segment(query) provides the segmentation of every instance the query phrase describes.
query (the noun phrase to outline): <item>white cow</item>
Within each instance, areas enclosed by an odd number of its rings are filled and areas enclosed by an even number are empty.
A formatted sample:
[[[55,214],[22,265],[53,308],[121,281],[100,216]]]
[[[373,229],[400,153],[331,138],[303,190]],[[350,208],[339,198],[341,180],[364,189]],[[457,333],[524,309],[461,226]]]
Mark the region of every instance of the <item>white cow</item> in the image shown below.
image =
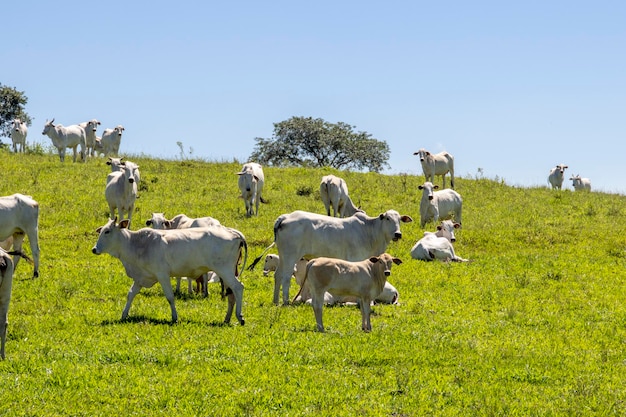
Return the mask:
[[[352,296],[358,298],[362,317],[362,330],[369,332],[371,328],[370,316],[371,312],[371,302],[382,292],[393,263],[400,265],[402,261],[386,253],[359,262],[352,262],[334,258],[319,257],[310,261],[306,268],[305,284],[308,288],[312,296],[312,304],[316,320],[318,331],[325,332],[322,320],[322,311],[324,300],[324,293],[329,292],[341,296]]]
[[[194,227],[202,227],[221,226],[221,224],[218,220],[211,217],[191,218],[183,214],[179,214],[170,220],[166,219],[163,213],[152,213],[152,217],[146,221],[146,226],[159,230],[178,229],[182,229]],[[196,283],[201,283],[203,295],[208,297],[208,282],[220,282],[218,276],[216,281],[215,277],[211,276],[212,279],[209,279],[209,274],[204,274],[200,277],[196,278]],[[177,282],[176,287],[176,293],[180,293],[180,286],[182,277],[176,277]],[[187,278],[189,295],[193,293],[192,280]]]
[[[434,155],[424,149],[420,149],[419,151],[414,153],[414,155],[419,155],[425,180],[434,183],[435,175],[441,175],[443,183],[443,188],[445,188],[445,176],[449,171],[450,175],[451,188],[454,188],[454,159],[452,155],[447,152],[441,152]]]
[[[298,261],[294,267],[294,271],[293,275],[300,288],[299,292],[293,300],[294,303],[303,302],[307,303],[311,302],[311,296],[309,290],[303,285],[306,269],[307,260],[303,258]],[[386,282],[382,292],[373,300],[377,303],[392,304],[396,304],[399,297],[397,289],[390,283]],[[335,296],[329,292],[324,295],[324,304],[328,305],[352,303],[356,304],[358,301],[355,297],[349,296]],[[269,272],[277,270],[279,262],[279,255],[273,254],[268,254],[265,259],[263,274],[265,276],[269,275]]]
[[[12,284],[14,269],[14,263],[9,255],[14,255],[18,257],[23,257],[30,262],[31,261],[22,251],[15,251],[7,252],[0,248],[0,357],[5,360],[5,353],[6,333],[8,325],[8,313],[12,289]]]
[[[101,139],[99,140],[96,139],[95,146],[95,150],[99,153],[103,154],[106,156],[112,154],[116,156],[119,154],[119,150],[121,142],[122,134],[125,129],[122,125],[118,125],[113,128],[106,128],[103,132]]]
[[[71,125],[66,127],[60,124],[54,125],[54,118],[50,121],[47,120],[41,135],[46,135],[52,140],[53,144],[58,150],[60,161],[64,163],[66,148],[73,148],[73,161],[76,162],[77,154],[77,147],[80,147],[80,153],[81,159],[84,163],[85,159],[86,134],[84,129],[78,125]]]
[[[38,203],[29,196],[19,194],[15,194],[8,196],[0,197],[0,240],[4,241],[11,236],[13,240],[13,250],[20,252],[26,235],[28,237],[29,243],[34,261],[34,277],[39,277],[39,271],[40,251],[38,241],[38,221],[39,207]],[[19,257],[14,257],[14,268],[16,268],[19,261]]]
[[[438,220],[449,219],[453,216],[457,223],[462,224],[462,199],[459,193],[451,189],[446,189],[438,191],[433,191],[440,188],[430,182],[426,182],[418,187],[422,192],[422,197],[420,203],[420,222],[422,229],[428,221],[438,222]]]
[[[238,266],[243,250],[244,256],[242,272],[247,259],[247,244],[244,236],[235,230],[223,227],[194,228],[170,230],[159,230],[144,228],[134,232],[128,229],[128,221],[124,220],[117,224],[115,220],[110,220],[107,224],[97,229],[99,237],[92,251],[96,255],[107,253],[121,261],[129,277],[133,280],[122,315],[122,320],[127,318],[133,299],[142,287],[150,287],[159,282],[171,307],[172,322],[177,322],[178,318],[170,278],[176,276],[199,276],[213,270],[231,291],[228,297],[228,307],[224,322],[229,324],[234,306],[236,316],[240,324],[244,325],[242,310],[243,285],[239,279]]]
[[[245,203],[246,213],[247,216],[258,215],[259,203],[261,202],[266,203],[267,201],[263,199],[262,192],[264,185],[264,175],[261,164],[251,162],[244,164],[241,171],[236,174],[239,176],[238,185],[243,199]]]
[[[13,152],[25,152],[26,140],[28,129],[26,123],[21,120],[17,118],[13,120],[11,130],[11,136],[13,148]]]
[[[454,228],[460,228],[460,225],[449,220],[444,220],[437,228],[437,232],[424,232],[424,236],[414,245],[410,252],[413,259],[428,261],[432,261],[436,259],[445,261],[466,262],[469,260],[456,256],[452,243],[455,242]]]
[[[140,177],[141,175],[139,169],[139,165],[133,162],[127,160],[123,161],[124,157],[119,158],[115,158],[109,157],[106,164],[111,166],[111,172],[120,171],[122,166],[126,166],[130,168],[133,174],[136,183],[139,185],[140,181]]]
[[[110,209],[110,219],[117,218],[114,211],[117,209],[120,219],[123,219],[125,212],[130,224],[135,203],[137,196],[137,184],[131,168],[122,164],[120,171],[112,172],[107,176],[105,191],[105,197]]]
[[[326,210],[327,215],[330,216],[330,208],[332,205],[334,217],[349,217],[361,210],[354,205],[348,194],[348,188],[346,182],[341,178],[331,175],[323,176],[320,186],[320,192],[321,198]]]
[[[97,129],[101,122],[96,119],[92,119],[88,121],[80,123],[78,124],[85,130],[86,138],[86,155],[90,156],[94,156],[95,152],[95,145],[97,137],[96,133]]]
[[[568,168],[568,165],[560,164],[550,170],[548,178],[548,181],[552,188],[553,189],[561,189],[564,178],[564,170]]]
[[[322,256],[331,257],[353,261],[358,261],[384,253],[389,243],[401,239],[400,222],[412,222],[412,217],[400,214],[396,210],[390,210],[375,217],[370,217],[361,212],[347,218],[337,218],[319,214],[302,211],[297,211],[279,216],[274,225],[274,241],[263,253],[275,245],[279,253],[279,264],[275,274],[273,303],[278,305],[280,289],[282,285],[283,302],[286,306],[289,302],[289,294],[290,280],[294,266],[299,259],[304,258],[310,259]],[[251,265],[250,270],[261,259],[262,255]]]
[[[570,178],[573,182],[573,186],[576,191],[591,191],[591,181],[587,178],[581,178],[579,174]]]

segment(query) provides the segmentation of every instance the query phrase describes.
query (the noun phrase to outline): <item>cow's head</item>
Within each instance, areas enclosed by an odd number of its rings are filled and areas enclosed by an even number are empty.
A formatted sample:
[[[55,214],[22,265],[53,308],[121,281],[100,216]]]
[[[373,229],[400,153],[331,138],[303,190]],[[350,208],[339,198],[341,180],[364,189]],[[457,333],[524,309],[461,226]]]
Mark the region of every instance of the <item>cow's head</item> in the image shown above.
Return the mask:
[[[403,262],[398,258],[393,257],[387,253],[384,253],[377,257],[370,257],[369,260],[371,262],[377,264],[382,268],[383,274],[387,277],[391,275],[391,270],[392,264],[400,265]]]
[[[406,215],[400,215],[397,211],[393,210],[389,210],[384,213],[381,213],[378,218],[382,223],[383,230],[386,238],[396,241],[402,238],[402,234],[400,228],[400,222],[408,223],[413,221],[411,217]]]
[[[462,226],[458,223],[454,223],[449,220],[444,220],[441,224],[437,226],[437,230],[436,234],[438,237],[442,237],[446,238],[449,242],[454,242],[456,241],[455,237],[454,230],[459,228]]]
[[[97,128],[97,126],[101,124],[102,123],[95,119],[93,119],[87,122],[87,128],[93,130],[91,131],[96,132]]]
[[[560,165],[556,165],[556,169],[562,174],[564,173],[564,170],[568,168],[568,166],[563,164],[558,164]]]
[[[126,129],[121,125],[117,125],[114,129],[115,133],[119,136],[121,137],[122,136],[122,132]]]
[[[426,197],[428,200],[432,200],[434,197],[434,190],[436,190],[439,188],[438,185],[434,185],[430,182],[426,181],[423,185],[418,186],[418,190],[423,190],[423,196],[422,198]]]
[[[53,124],[55,119],[54,118],[51,120],[46,122],[44,126],[44,128],[42,132],[42,135],[46,135],[52,127],[53,128],[54,128],[54,124]]]
[[[111,251],[116,251],[116,247],[117,237],[120,233],[122,229],[128,228],[129,224],[129,219],[122,220],[118,225],[117,222],[117,216],[115,219],[111,219],[103,226],[96,229],[96,233],[99,234],[97,242],[92,249],[92,253],[98,255],[105,253],[111,253]]]
[[[163,213],[152,213],[152,218],[146,221],[146,226],[151,227],[155,229],[170,229],[171,227],[171,221],[166,219]]]

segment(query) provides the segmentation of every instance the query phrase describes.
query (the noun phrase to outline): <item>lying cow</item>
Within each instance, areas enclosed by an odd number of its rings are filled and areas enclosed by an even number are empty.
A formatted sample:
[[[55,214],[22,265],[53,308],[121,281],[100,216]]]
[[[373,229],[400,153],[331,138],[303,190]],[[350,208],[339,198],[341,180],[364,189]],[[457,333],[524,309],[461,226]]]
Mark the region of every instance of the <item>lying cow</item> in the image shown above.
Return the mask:
[[[239,280],[238,266],[242,250],[244,251],[243,269],[247,259],[247,244],[244,236],[235,230],[223,227],[207,227],[170,230],[157,230],[148,228],[132,231],[128,229],[129,220],[122,220],[118,225],[116,219],[97,229],[99,237],[91,252],[97,255],[108,253],[122,262],[128,275],[133,280],[122,315],[122,320],[127,318],[133,300],[142,287],[150,287],[159,282],[170,305],[173,323],[178,319],[170,277],[181,276],[199,276],[210,271],[216,272],[232,292],[228,297],[228,307],[224,322],[229,324],[234,306],[236,316],[242,326],[244,322],[242,311],[243,284]]]
[[[174,229],[182,229],[194,227],[202,227],[221,226],[221,224],[218,220],[211,217],[191,218],[183,214],[179,214],[170,220],[166,219],[163,213],[152,213],[152,217],[146,221],[146,226],[159,230]],[[208,296],[208,282],[219,282],[219,276],[217,281],[211,281],[206,273],[196,279],[196,283],[201,285],[204,296]],[[182,277],[176,277],[177,282],[176,287],[176,293],[180,294],[180,286]],[[192,279],[187,278],[189,294],[193,294]]]
[[[330,208],[332,205],[333,211],[333,217],[348,217],[353,215],[361,209],[355,206],[348,194],[348,188],[346,182],[341,178],[331,175],[323,176],[320,186],[320,195],[328,216],[330,216]]]
[[[420,203],[420,223],[422,228],[431,220],[436,223],[441,219],[451,219],[453,217],[457,223],[462,224],[462,199],[458,192],[451,189],[446,189],[438,191],[433,191],[440,188],[430,182],[426,182],[418,187],[422,192],[422,197]]]
[[[449,220],[444,220],[437,228],[437,232],[424,232],[424,236],[415,244],[411,250],[411,257],[418,260],[431,261],[436,259],[444,261],[467,262],[468,260],[456,256],[452,244],[455,240],[454,229],[459,228],[460,225]]]
[[[27,235],[32,255],[34,259],[34,268],[33,277],[38,277],[39,273],[40,251],[38,241],[38,222],[39,206],[37,202],[30,197],[20,194],[15,194],[8,196],[0,197],[0,241],[7,241],[10,237],[12,240],[13,251],[21,252],[24,239]],[[16,269],[20,258],[14,257],[13,262]]]
[[[571,177],[570,180],[572,180],[575,191],[591,191],[591,181],[587,178],[581,178],[580,175],[576,175]]]
[[[370,217],[361,212],[347,218],[337,218],[310,212],[297,211],[279,216],[274,225],[274,241],[263,253],[267,252],[275,244],[280,255],[278,268],[275,273],[273,304],[279,304],[279,295],[282,285],[283,305],[289,305],[289,294],[290,280],[293,273],[293,268],[297,261],[302,258],[312,259],[322,256],[355,261],[359,261],[385,252],[389,242],[401,239],[402,235],[400,228],[400,222],[412,222],[412,217],[400,214],[396,210],[389,210],[376,217]],[[261,260],[262,255],[251,264],[250,270]]]
[[[414,153],[414,155],[419,155],[420,160],[424,176],[426,181],[435,182],[435,175],[439,175],[442,177],[443,187],[445,189],[445,174],[450,173],[451,188],[454,188],[454,159],[452,155],[447,152],[441,152],[437,154],[432,154],[424,149],[420,149],[419,151]]]
[[[371,331],[370,315],[371,311],[371,303],[382,291],[388,277],[391,273],[391,267],[393,263],[400,265],[402,261],[386,253],[358,262],[351,262],[338,259],[321,257],[312,260],[307,264],[304,285],[307,286],[312,296],[312,304],[316,320],[318,331],[325,332],[322,320],[322,311],[325,293],[329,292],[341,296],[352,296],[358,298],[362,317],[362,331]]]
[[[564,172],[569,166],[562,164],[557,165],[549,171],[548,181],[552,188],[553,189],[557,189],[561,190],[564,177]]]
[[[6,334],[8,323],[8,313],[12,289],[12,284],[14,269],[14,264],[10,254],[18,257],[23,257],[30,262],[32,261],[21,251],[14,251],[8,252],[3,249],[0,249],[0,357],[5,360],[5,352]]]

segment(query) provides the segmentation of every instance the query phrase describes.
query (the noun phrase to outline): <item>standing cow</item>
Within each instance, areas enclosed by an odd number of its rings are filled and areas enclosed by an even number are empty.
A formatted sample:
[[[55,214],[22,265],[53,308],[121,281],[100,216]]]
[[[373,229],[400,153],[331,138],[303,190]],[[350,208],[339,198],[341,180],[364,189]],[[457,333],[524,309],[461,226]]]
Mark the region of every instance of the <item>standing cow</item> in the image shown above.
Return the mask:
[[[15,194],[8,196],[0,197],[0,242],[12,236],[13,242],[13,250],[17,251],[21,251],[25,236],[28,237],[29,243],[34,261],[34,277],[39,277],[39,271],[40,251],[38,241],[38,222],[39,206],[37,202],[30,197],[20,194]],[[15,269],[19,261],[19,257],[15,257],[13,261]]]
[[[246,213],[247,216],[258,215],[259,203],[261,202],[266,203],[262,196],[262,192],[264,185],[264,175],[261,164],[250,162],[245,164],[244,164],[241,171],[236,174],[239,176],[238,185],[243,199],[245,203]]]
[[[426,223],[432,220],[436,223],[440,219],[449,219],[453,216],[457,223],[462,224],[462,199],[459,193],[451,189],[446,189],[438,191],[433,191],[440,188],[430,182],[426,182],[418,187],[422,192],[422,197],[420,203],[420,222],[422,229]]]
[[[119,150],[121,142],[122,134],[125,129],[122,125],[118,125],[113,128],[106,128],[103,132],[102,137],[99,139],[96,138],[95,147],[94,145],[95,151],[106,156],[112,154],[117,157],[119,153]]]
[[[274,225],[274,242],[262,253],[264,254],[275,244],[279,253],[279,264],[275,274],[273,303],[278,305],[280,290],[282,285],[283,304],[289,304],[289,295],[290,279],[293,273],[294,265],[302,258],[310,259],[318,257],[330,257],[352,261],[360,261],[385,252],[389,242],[398,240],[402,238],[400,222],[412,222],[411,216],[401,215],[396,210],[389,210],[376,217],[370,217],[361,212],[347,218],[337,218],[319,214],[302,211],[297,211],[279,216]],[[251,265],[250,270],[261,259],[262,255]]]
[[[454,159],[452,155],[447,152],[441,152],[434,155],[424,149],[420,149],[419,151],[414,153],[414,155],[419,155],[420,160],[425,178],[425,181],[435,182],[435,175],[439,175],[442,177],[443,185],[442,187],[445,188],[445,176],[449,171],[450,177],[451,188],[454,188]]]
[[[569,179],[573,182],[572,184],[576,192],[577,191],[591,191],[591,181],[587,178],[581,178],[580,175],[575,175],[577,176],[573,176]]]
[[[234,230],[221,227],[196,228],[169,230],[159,230],[144,228],[134,232],[128,229],[129,222],[125,219],[118,224],[112,218],[107,224],[97,229],[98,239],[91,251],[97,255],[107,253],[121,261],[129,277],[133,279],[133,283],[128,293],[126,304],[122,313],[122,320],[127,319],[133,299],[143,287],[151,287],[158,282],[161,286],[171,309],[173,323],[178,320],[170,277],[179,276],[197,276],[212,271],[218,274],[232,292],[228,297],[228,307],[224,322],[229,324],[234,306],[236,316],[241,325],[244,325],[242,310],[243,284],[239,281],[238,265],[243,249],[244,253],[242,272],[247,259],[247,245],[244,235]]]
[[[92,119],[86,122],[79,123],[79,126],[85,130],[86,138],[86,155],[90,156],[94,156],[95,152],[95,145],[97,137],[96,134],[97,129],[101,122],[96,119]]]
[[[11,138],[12,140],[13,152],[25,152],[26,140],[28,129],[26,123],[21,120],[17,118],[13,120],[11,130]]]
[[[348,194],[348,188],[346,182],[341,178],[331,175],[323,176],[320,186],[320,195],[328,216],[330,216],[330,208],[332,205],[334,217],[348,217],[353,215],[360,210],[353,203]]]
[[[550,170],[548,178],[548,181],[552,188],[552,189],[556,189],[561,190],[564,179],[564,172],[569,166],[562,164],[560,164]]]
[[[110,209],[110,219],[116,218],[115,210],[117,209],[120,219],[123,219],[125,212],[130,224],[135,203],[137,196],[137,183],[131,166],[121,165],[119,171],[111,172],[107,177],[105,192],[105,197]]]
[[[78,125],[71,125],[66,127],[60,124],[54,125],[54,118],[50,121],[47,120],[41,135],[47,135],[52,141],[54,146],[57,148],[61,162],[64,162],[66,148],[73,148],[73,162],[76,162],[77,154],[77,147],[80,147],[80,151],[81,161],[85,162],[86,135],[85,130]]]

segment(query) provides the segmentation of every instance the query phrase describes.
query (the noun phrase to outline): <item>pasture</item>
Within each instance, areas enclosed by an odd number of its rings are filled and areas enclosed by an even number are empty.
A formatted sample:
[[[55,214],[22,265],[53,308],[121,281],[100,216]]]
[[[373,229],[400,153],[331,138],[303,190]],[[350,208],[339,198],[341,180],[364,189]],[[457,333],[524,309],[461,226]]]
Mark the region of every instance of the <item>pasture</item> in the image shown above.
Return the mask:
[[[248,265],[273,239],[273,222],[281,214],[298,209],[324,213],[318,186],[323,175],[332,173],[346,179],[352,200],[373,216],[391,208],[413,217],[413,223],[402,224],[403,239],[389,244],[388,252],[405,262],[393,268],[389,281],[400,291],[400,305],[374,306],[371,333],[361,332],[358,307],[329,307],[324,312],[325,335],[317,332],[311,306],[278,307],[272,304],[273,276],[262,277],[262,264],[243,274],[245,326],[222,324],[227,303],[219,297],[219,285],[211,284],[208,299],[184,292],[175,299],[180,322],[170,326],[170,310],[158,284],[136,296],[128,321],[119,321],[131,282],[117,258],[90,253],[97,237],[94,229],[106,223],[109,214],[103,191],[109,168],[101,157],[84,163],[59,162],[58,155],[17,155],[3,151],[0,196],[21,192],[40,202],[41,277],[32,280],[32,267],[22,260],[14,276],[5,361],[0,361],[0,414],[8,416],[39,415],[143,415],[298,416],[307,415],[436,416],[626,415],[626,251],[626,196],[511,187],[501,181],[457,175],[454,186],[463,197],[463,228],[456,233],[455,253],[473,261],[467,264],[413,261],[410,248],[433,224],[419,227],[420,176],[395,176],[299,168],[265,168],[264,199],[257,216],[246,218],[237,185],[240,162],[168,161],[130,156],[140,167],[142,178],[131,229],[139,229],[153,212],[213,217],[245,234],[249,246]],[[294,281],[291,297],[298,291]]]

